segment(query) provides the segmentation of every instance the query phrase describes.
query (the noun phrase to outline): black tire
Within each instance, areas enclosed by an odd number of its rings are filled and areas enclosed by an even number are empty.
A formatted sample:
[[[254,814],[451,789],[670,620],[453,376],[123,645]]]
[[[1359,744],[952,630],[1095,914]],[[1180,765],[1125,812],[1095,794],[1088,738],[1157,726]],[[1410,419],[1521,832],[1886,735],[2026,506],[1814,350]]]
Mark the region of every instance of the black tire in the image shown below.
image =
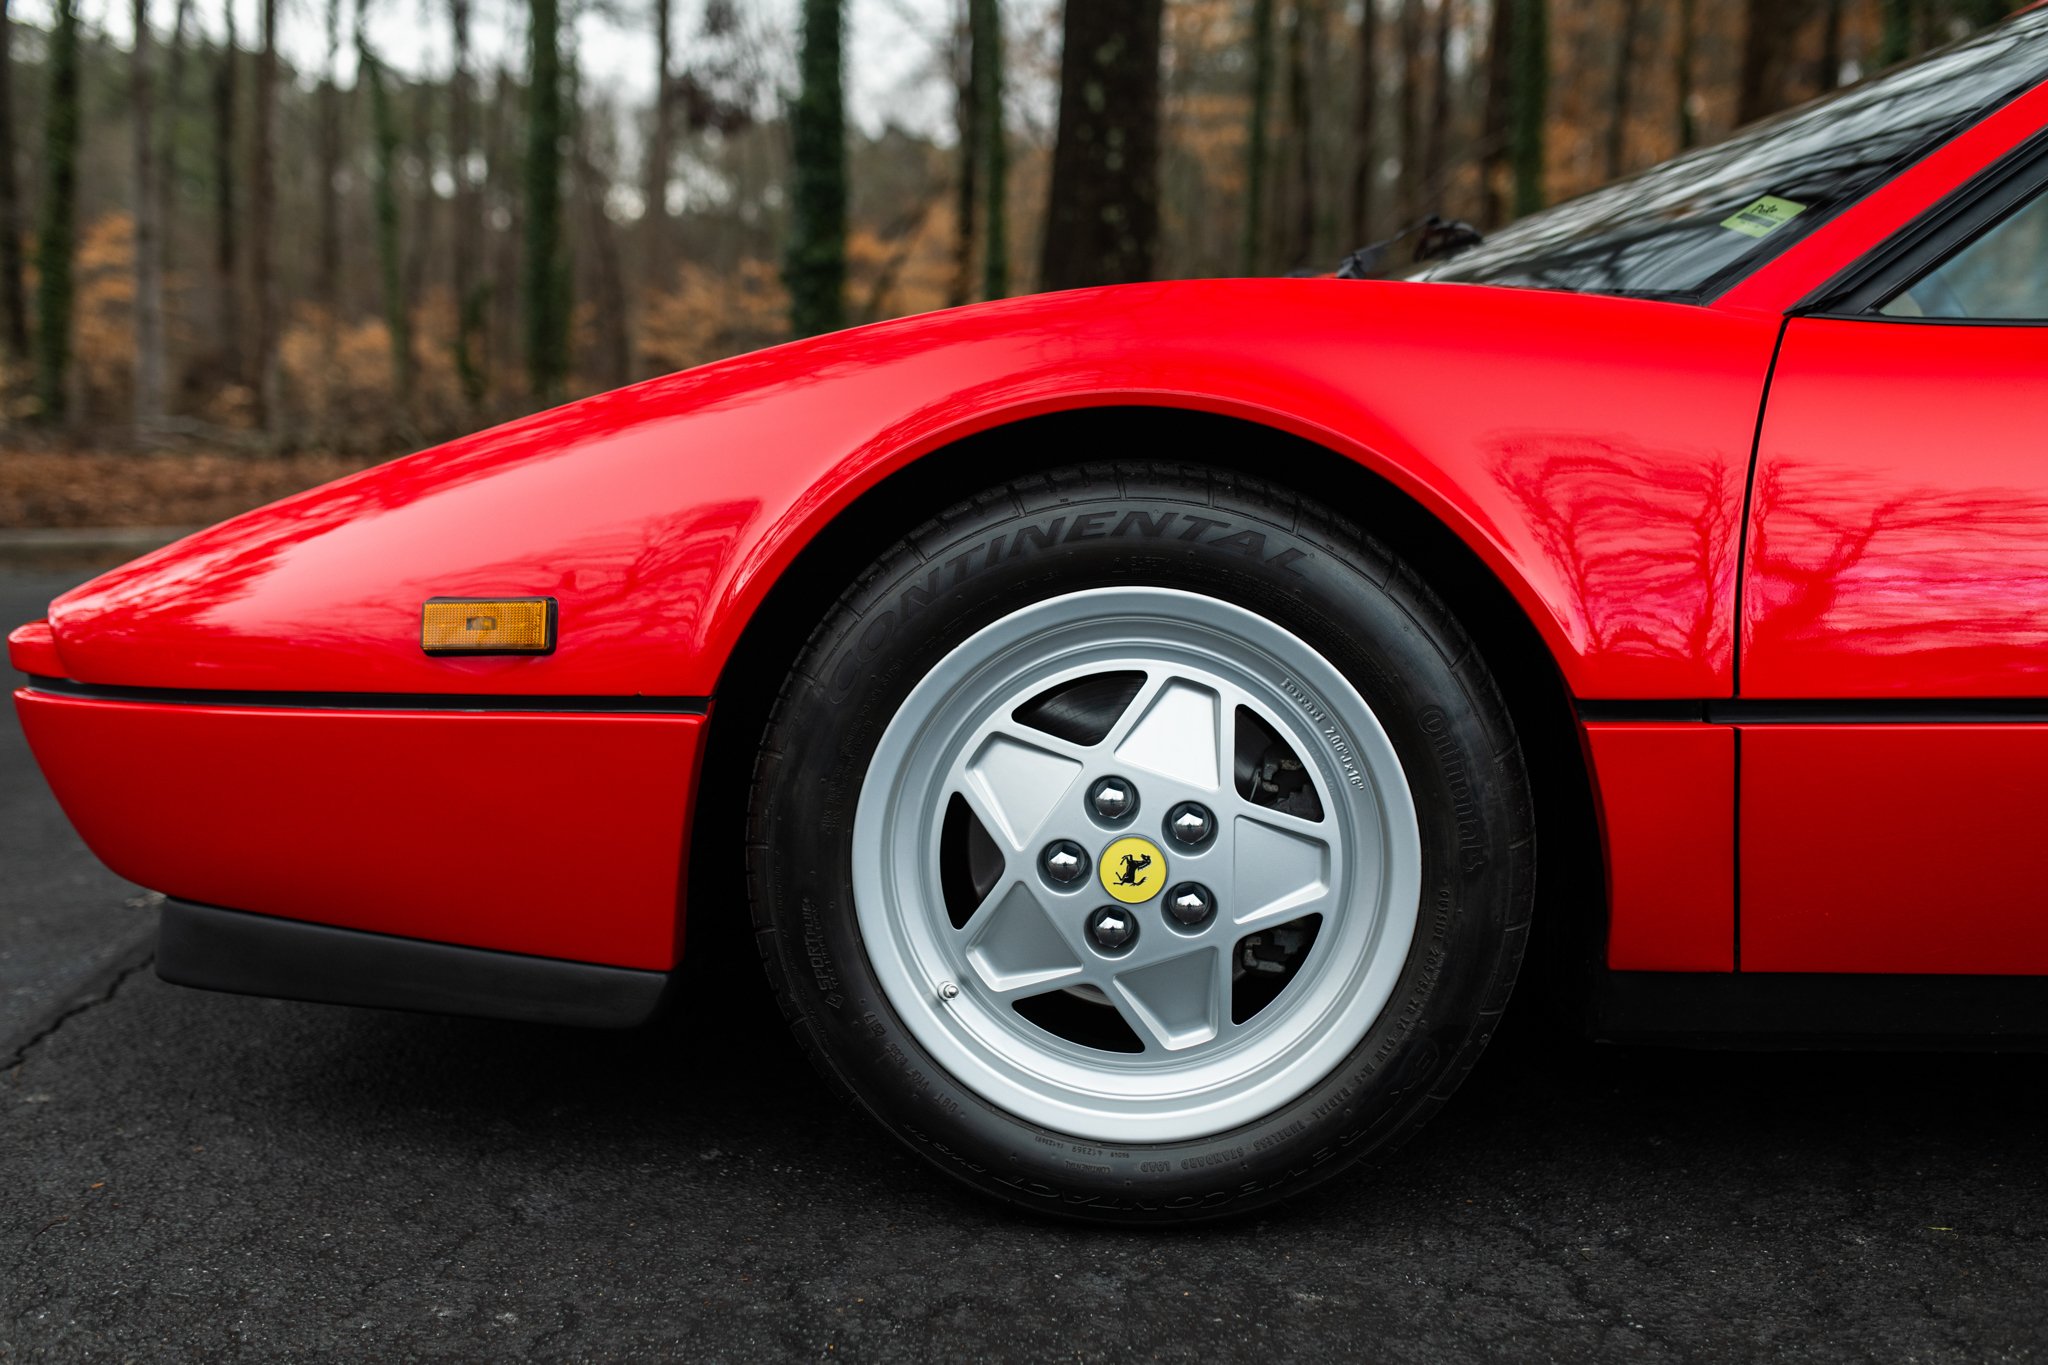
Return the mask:
[[[983,1192],[1036,1210],[1103,1221],[1181,1222],[1249,1211],[1308,1189],[1369,1154],[1388,1151],[1423,1125],[1472,1067],[1504,1008],[1524,952],[1532,907],[1535,851],[1528,777],[1505,703],[1464,630],[1415,573],[1358,529],[1288,491],[1202,468],[1119,464],[1071,468],[994,488],[933,518],[882,554],[820,623],[783,685],[763,740],[751,796],[748,845],[750,893],[759,949],[794,1035],[834,1087],[937,1167]],[[880,989],[859,932],[851,885],[853,815],[869,762],[901,701],[935,663],[980,627],[1034,601],[1082,588],[1139,583],[1214,595],[1272,619],[1321,649],[1370,702],[1407,772],[1422,832],[1422,912],[1394,995],[1355,1050],[1304,1095],[1251,1125],[1186,1143],[1110,1146],[1044,1130],[992,1106],[945,1072],[916,1042]],[[1028,524],[1051,531],[1054,519],[1112,531],[989,563],[971,549]],[[1176,512],[1193,539],[1120,537],[1113,532],[1128,512]]]

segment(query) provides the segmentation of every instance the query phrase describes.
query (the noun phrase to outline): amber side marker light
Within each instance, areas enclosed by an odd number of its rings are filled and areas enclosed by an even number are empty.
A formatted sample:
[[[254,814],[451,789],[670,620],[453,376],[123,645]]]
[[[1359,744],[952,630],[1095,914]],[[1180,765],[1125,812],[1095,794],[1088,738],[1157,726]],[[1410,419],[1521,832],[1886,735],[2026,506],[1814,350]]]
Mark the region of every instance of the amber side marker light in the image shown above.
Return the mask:
[[[542,597],[506,599],[432,598],[423,605],[421,647],[427,655],[548,654],[555,649],[557,616],[556,599]]]

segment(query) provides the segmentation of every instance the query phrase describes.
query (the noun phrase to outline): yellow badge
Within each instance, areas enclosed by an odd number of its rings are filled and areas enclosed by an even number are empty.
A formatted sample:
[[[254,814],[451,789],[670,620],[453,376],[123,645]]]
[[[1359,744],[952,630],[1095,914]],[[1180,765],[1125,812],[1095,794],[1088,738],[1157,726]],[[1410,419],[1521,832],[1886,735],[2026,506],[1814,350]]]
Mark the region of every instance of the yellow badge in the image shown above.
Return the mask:
[[[1099,865],[1100,882],[1111,896],[1121,902],[1135,904],[1151,898],[1161,890],[1166,881],[1166,862],[1163,852],[1149,840],[1139,837],[1125,837],[1112,842],[1102,853]]]

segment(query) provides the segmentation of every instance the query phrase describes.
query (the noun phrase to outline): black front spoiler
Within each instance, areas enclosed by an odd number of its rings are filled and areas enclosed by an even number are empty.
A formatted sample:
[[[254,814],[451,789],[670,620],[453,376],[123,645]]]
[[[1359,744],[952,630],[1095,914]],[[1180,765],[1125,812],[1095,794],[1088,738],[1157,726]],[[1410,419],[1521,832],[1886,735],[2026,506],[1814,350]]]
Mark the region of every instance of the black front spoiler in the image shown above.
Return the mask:
[[[606,1028],[632,1027],[650,1020],[661,1007],[671,978],[667,973],[568,961],[409,939],[211,907],[172,899],[161,907],[156,971],[164,981],[195,988],[296,1000]]]

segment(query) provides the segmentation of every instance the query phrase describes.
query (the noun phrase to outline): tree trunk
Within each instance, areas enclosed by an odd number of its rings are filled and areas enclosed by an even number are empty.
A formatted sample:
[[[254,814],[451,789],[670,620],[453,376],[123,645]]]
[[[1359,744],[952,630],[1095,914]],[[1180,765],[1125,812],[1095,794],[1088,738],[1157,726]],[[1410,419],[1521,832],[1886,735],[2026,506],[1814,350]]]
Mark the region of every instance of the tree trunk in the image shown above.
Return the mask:
[[[1514,70],[1514,23],[1519,0],[1489,0],[1492,6],[1486,64],[1487,74],[1480,139],[1481,225],[1490,230],[1503,224],[1509,217],[1510,108],[1513,103]]]
[[[485,373],[479,362],[478,343],[483,302],[477,274],[485,247],[480,231],[477,189],[470,162],[475,150],[474,110],[475,99],[470,50],[470,0],[450,0],[453,52],[449,88],[449,124],[454,187],[450,235],[451,285],[456,311],[454,361],[466,408],[474,415],[485,394]]]
[[[587,117],[580,89],[580,74],[572,62],[567,73],[569,94],[567,105],[574,123],[570,138],[572,150],[571,168],[583,223],[581,238],[594,271],[596,293],[593,299],[597,337],[596,376],[602,389],[618,388],[630,382],[632,350],[627,299],[616,231],[605,209],[605,196],[611,179],[598,167],[592,143],[592,119]]]
[[[1677,37],[1674,58],[1674,81],[1678,146],[1680,151],[1688,150],[1697,144],[1697,130],[1693,112],[1695,21],[1695,0],[1679,0],[1676,17]]]
[[[976,220],[980,207],[979,167],[981,162],[980,55],[976,49],[978,0],[966,0],[965,22],[960,30],[961,48],[957,57],[956,114],[959,145],[956,191],[956,229],[953,278],[949,288],[948,306],[964,305],[972,297]]]
[[[670,220],[668,210],[668,188],[675,154],[674,133],[675,85],[673,73],[673,0],[652,0],[655,35],[656,77],[646,158],[643,170],[643,211],[644,267],[649,278],[665,287],[670,283]]]
[[[1067,4],[1064,21],[1060,100],[1040,282],[1047,289],[1147,280],[1153,275],[1157,239],[1160,72],[1163,0],[1093,0]]]
[[[326,0],[324,11],[327,44],[326,63],[317,95],[316,169],[317,237],[314,291],[322,312],[322,341],[327,363],[333,362],[340,305],[339,294],[341,247],[337,180],[341,161],[340,95],[337,83],[341,36],[341,0]]]
[[[159,422],[164,414],[164,336],[160,204],[157,187],[155,99],[148,0],[133,0],[131,11],[133,28],[129,88],[133,177],[133,266],[134,276],[133,327],[133,419],[138,426]]]
[[[1268,122],[1274,62],[1273,45],[1273,22],[1274,0],[1253,0],[1251,37],[1253,77],[1248,116],[1245,211],[1240,264],[1245,275],[1257,274],[1261,266],[1265,207],[1265,182],[1268,154]],[[1368,12],[1373,0],[1367,0]]]
[[[1878,56],[1879,66],[1889,66],[1905,60],[1912,52],[1916,4],[1911,0],[1881,0],[1882,20],[1882,34]]]
[[[261,44],[256,72],[249,217],[249,262],[253,297],[252,356],[257,384],[259,423],[274,434],[281,415],[278,402],[281,374],[277,353],[276,283],[273,277],[272,248],[275,196],[276,91],[278,64],[276,40],[278,0],[261,0]]]
[[[1621,14],[1617,36],[1610,94],[1609,123],[1607,133],[1605,174],[1609,180],[1619,178],[1626,166],[1627,130],[1630,110],[1633,55],[1640,14],[1640,0],[1621,0]]]
[[[561,162],[563,123],[557,0],[532,0],[525,187],[526,212],[524,278],[529,382],[533,398],[545,403],[560,401],[568,373],[568,286],[562,237]]]
[[[1785,107],[1794,100],[1789,88],[1798,31],[1808,14],[1810,0],[1747,0],[1742,61],[1738,89],[1737,124],[1747,124]]]
[[[972,60],[978,69],[979,143],[983,158],[982,177],[985,199],[983,218],[983,297],[990,299],[1005,297],[1010,292],[1007,228],[1008,153],[1004,113],[1003,38],[999,0],[970,0],[973,51]]]
[[[409,407],[412,395],[413,373],[409,310],[403,283],[399,207],[395,180],[399,141],[389,87],[390,76],[368,46],[360,24],[356,36],[361,83],[367,86],[370,103],[373,157],[373,204],[381,296],[387,332],[393,391],[401,410]]]
[[[1419,215],[1423,154],[1424,91],[1422,87],[1424,30],[1423,25],[1423,0],[1400,0],[1396,30],[1396,41],[1400,71],[1400,94],[1397,124],[1400,172],[1397,184],[1397,221],[1403,228]]]
[[[53,25],[48,48],[45,129],[45,184],[37,246],[38,293],[37,304],[36,390],[42,418],[55,423],[66,417],[68,400],[78,151],[81,131],[79,28],[77,0],[53,0]]]
[[[191,0],[176,0],[172,30],[166,53],[162,85],[164,113],[159,122],[157,161],[158,222],[163,225],[159,243],[159,261],[167,287],[173,275],[179,176],[179,113],[183,99]],[[176,388],[169,377],[167,346],[167,387]]]
[[[1288,197],[1294,221],[1287,252],[1289,265],[1296,269],[1306,268],[1314,261],[1316,209],[1313,144],[1313,105],[1311,100],[1308,50],[1319,16],[1314,0],[1294,0],[1289,17],[1287,62],[1288,68],[1287,91],[1289,147],[1293,164],[1293,183]]]
[[[1818,61],[1816,88],[1824,94],[1839,87],[1842,61],[1841,50],[1843,0],[1826,0],[1820,54]]]
[[[1509,143],[1514,175],[1514,212],[1518,217],[1538,210],[1545,204],[1545,136],[1548,100],[1548,20],[1546,0],[1513,0],[1515,7],[1512,44],[1514,50],[1512,103]]]
[[[213,126],[212,149],[215,229],[214,274],[215,318],[221,364],[227,376],[236,382],[247,382],[240,289],[238,225],[235,200],[235,157],[239,56],[233,0],[222,0],[226,34],[212,81]]]
[[[1441,209],[1447,175],[1446,150],[1452,117],[1452,75],[1449,59],[1450,37],[1455,20],[1457,0],[1439,0],[1433,33],[1430,67],[1432,80],[1430,110],[1425,130],[1423,160],[1420,173],[1421,205],[1424,212],[1436,212]]]
[[[25,360],[29,351],[22,232],[22,213],[16,174],[16,132],[13,117],[11,38],[12,21],[8,15],[8,0],[0,0],[0,345],[15,361]]]
[[[1374,240],[1372,229],[1373,186],[1377,171],[1378,37],[1377,10],[1378,0],[1362,0],[1356,35],[1357,51],[1357,85],[1354,108],[1352,180],[1350,202],[1350,245],[1359,247]]]
[[[790,117],[793,148],[793,196],[790,243],[784,271],[790,297],[792,331],[800,337],[836,330],[844,325],[845,248],[847,197],[842,48],[843,0],[802,0],[800,90]]]

